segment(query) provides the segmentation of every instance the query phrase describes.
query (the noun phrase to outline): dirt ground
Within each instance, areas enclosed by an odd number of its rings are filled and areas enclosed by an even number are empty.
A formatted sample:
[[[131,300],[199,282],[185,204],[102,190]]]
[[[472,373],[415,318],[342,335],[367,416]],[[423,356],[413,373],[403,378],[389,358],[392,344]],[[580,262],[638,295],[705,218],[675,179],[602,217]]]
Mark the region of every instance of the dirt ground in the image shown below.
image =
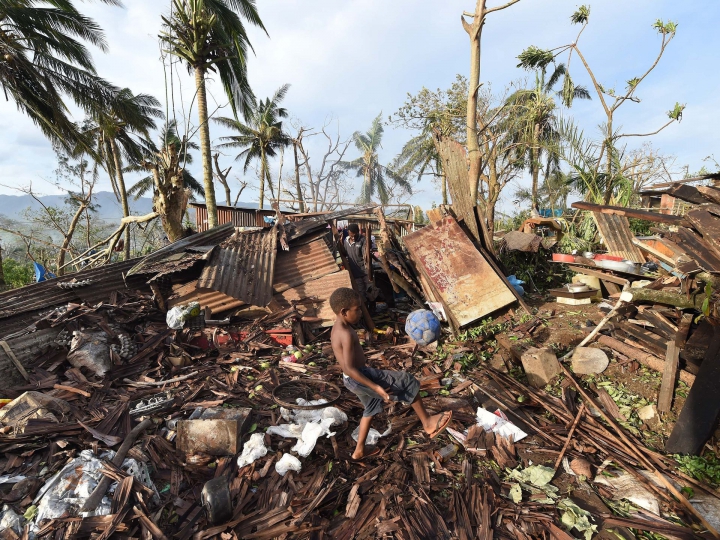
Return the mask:
[[[626,363],[618,362],[610,349],[604,349],[610,359],[610,364],[602,374],[582,377],[583,381],[594,388],[602,388],[608,391],[623,411],[628,412],[628,423],[649,447],[662,451],[666,441],[683,406],[689,389],[684,383],[680,383],[676,390],[671,412],[643,422],[637,415],[637,409],[650,404],[657,404],[662,375],[635,362]],[[536,315],[542,320],[542,324],[520,342],[524,345],[539,347],[549,347],[560,357],[581,342],[591,328],[597,325],[605,314],[598,309],[598,301],[588,305],[573,306],[557,303],[553,296],[541,294],[527,294],[526,299],[528,305],[536,311]],[[705,448],[717,451],[716,442],[720,437],[720,429]],[[522,309],[511,314],[515,325],[522,321]],[[559,393],[560,381],[555,384]],[[513,335],[511,329],[508,334]]]

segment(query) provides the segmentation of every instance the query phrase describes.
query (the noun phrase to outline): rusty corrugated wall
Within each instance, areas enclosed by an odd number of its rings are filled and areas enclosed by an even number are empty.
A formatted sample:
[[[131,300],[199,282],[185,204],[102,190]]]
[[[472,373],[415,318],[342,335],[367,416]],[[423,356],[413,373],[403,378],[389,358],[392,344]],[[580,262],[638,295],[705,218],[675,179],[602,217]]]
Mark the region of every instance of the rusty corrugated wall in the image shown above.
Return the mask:
[[[198,287],[212,289],[252,305],[266,306],[272,298],[272,286],[277,248],[277,230],[273,228],[260,231],[248,232],[237,232],[230,238],[216,248],[198,280]]]
[[[276,261],[273,287],[275,292],[281,292],[311,280],[339,271],[339,268],[328,247],[323,236],[313,241],[297,247],[293,247],[288,251],[279,253]]]
[[[218,206],[218,225],[224,225],[230,223],[235,227],[267,227],[263,217],[272,217],[276,215],[275,211],[270,209],[248,209],[223,206]],[[195,215],[196,227],[198,232],[203,232],[208,230],[207,217],[207,210],[204,204],[192,203],[189,205],[195,209]]]

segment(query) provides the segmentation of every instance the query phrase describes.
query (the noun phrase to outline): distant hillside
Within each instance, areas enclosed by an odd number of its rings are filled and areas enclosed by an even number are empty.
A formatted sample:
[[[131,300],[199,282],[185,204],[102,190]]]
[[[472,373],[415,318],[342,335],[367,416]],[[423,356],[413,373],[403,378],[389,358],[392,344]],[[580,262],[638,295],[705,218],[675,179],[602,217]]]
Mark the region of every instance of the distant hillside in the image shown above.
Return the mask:
[[[19,221],[24,221],[23,212],[28,208],[35,210],[41,209],[41,205],[29,195],[0,195],[0,216]],[[97,216],[101,219],[108,221],[119,221],[122,216],[121,206],[112,192],[98,192],[95,196],[95,202],[97,206]],[[152,199],[145,197],[136,201],[130,197],[131,214],[145,214],[152,211]],[[66,195],[48,195],[39,198],[46,206],[63,206]]]

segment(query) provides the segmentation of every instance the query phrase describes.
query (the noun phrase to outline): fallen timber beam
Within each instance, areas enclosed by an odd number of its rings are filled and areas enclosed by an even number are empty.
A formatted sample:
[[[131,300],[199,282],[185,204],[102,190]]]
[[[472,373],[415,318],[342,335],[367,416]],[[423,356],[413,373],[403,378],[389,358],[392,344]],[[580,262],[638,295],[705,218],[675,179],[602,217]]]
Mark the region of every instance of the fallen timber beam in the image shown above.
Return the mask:
[[[622,293],[621,298],[626,303],[637,302],[648,302],[672,306],[681,309],[696,309],[702,312],[702,306],[706,296],[705,294],[693,293],[689,295],[680,294],[661,290],[655,290],[644,288],[630,289]]]
[[[714,333],[709,347],[698,372],[697,383],[692,387],[681,412],[665,447],[667,453],[691,454],[696,455],[701,451],[707,441],[713,434],[720,412],[720,402],[717,398],[717,385],[720,380],[720,328],[713,327]]]
[[[627,357],[637,361],[641,364],[655,371],[663,373],[665,368],[665,361],[651,354],[626,344],[611,337],[602,335],[598,338],[597,342],[613,350],[618,352]],[[680,370],[679,379],[692,387],[696,376],[684,370]]]
[[[576,209],[584,210],[608,214],[612,214],[654,222],[689,227],[690,225],[684,217],[667,214],[661,214],[643,210],[612,206],[600,205],[584,202],[574,202],[571,206]]]

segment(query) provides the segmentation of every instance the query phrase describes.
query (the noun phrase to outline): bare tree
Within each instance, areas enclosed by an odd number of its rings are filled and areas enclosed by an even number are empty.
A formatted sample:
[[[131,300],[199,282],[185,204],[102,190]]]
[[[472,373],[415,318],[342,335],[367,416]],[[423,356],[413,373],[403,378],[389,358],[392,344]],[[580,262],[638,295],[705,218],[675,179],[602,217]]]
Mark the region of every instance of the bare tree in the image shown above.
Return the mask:
[[[480,88],[481,46],[481,38],[487,15],[494,12],[506,9],[520,0],[512,0],[502,5],[491,8],[487,8],[487,0],[477,0],[474,13],[463,12],[461,19],[462,24],[470,39],[470,74],[468,91],[466,135],[469,165],[468,178],[471,200],[477,201],[480,178],[482,171],[482,151],[478,135],[479,128],[484,128],[478,122],[478,92]],[[471,18],[472,22],[467,22],[465,18]]]
[[[347,181],[345,172],[340,165],[352,140],[342,140],[338,129],[336,134],[332,135],[328,132],[329,120],[319,132],[314,132],[310,129],[302,126],[298,126],[298,135],[292,139],[303,160],[298,165],[296,178],[298,177],[300,168],[304,168],[306,177],[305,189],[296,190],[301,196],[303,191],[309,198],[313,212],[335,209],[338,205],[344,201],[344,196],[348,191]],[[318,167],[314,172],[311,163],[309,152],[304,143],[305,139],[317,135],[321,135],[325,138],[326,146]]]

